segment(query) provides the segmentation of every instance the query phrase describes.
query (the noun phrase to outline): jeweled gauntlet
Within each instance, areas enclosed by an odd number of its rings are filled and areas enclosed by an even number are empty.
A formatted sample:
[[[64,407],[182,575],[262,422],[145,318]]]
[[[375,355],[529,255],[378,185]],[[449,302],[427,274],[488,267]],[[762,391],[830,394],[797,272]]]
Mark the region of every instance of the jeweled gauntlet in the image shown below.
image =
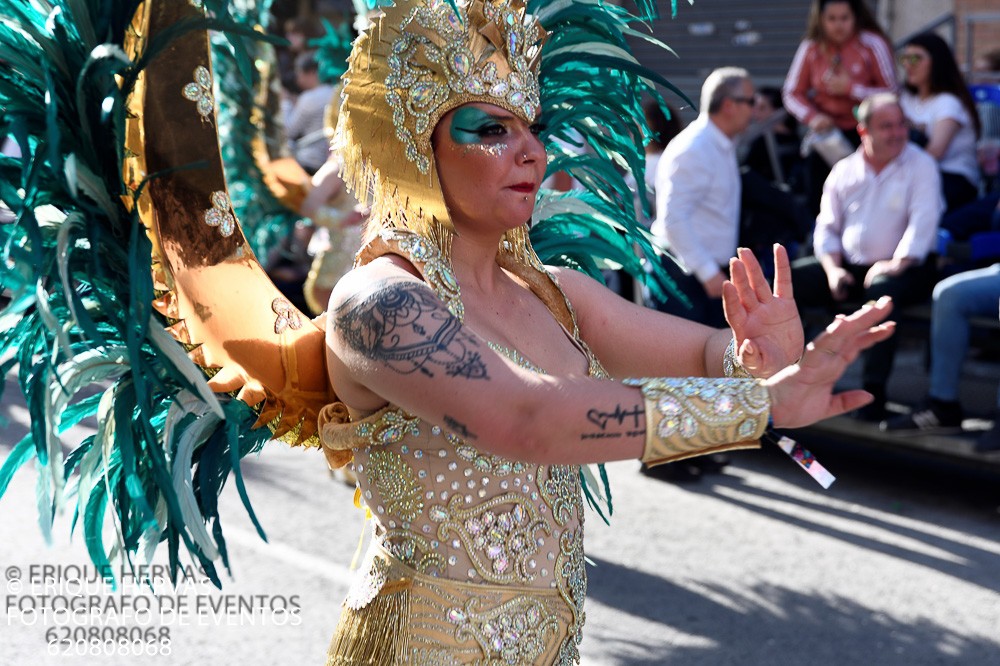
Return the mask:
[[[642,461],[648,465],[660,464],[715,452],[758,447],[760,438],[767,426],[770,408],[770,398],[767,390],[758,380],[722,378],[644,378],[624,380],[625,384],[640,387],[645,398],[646,440]]]

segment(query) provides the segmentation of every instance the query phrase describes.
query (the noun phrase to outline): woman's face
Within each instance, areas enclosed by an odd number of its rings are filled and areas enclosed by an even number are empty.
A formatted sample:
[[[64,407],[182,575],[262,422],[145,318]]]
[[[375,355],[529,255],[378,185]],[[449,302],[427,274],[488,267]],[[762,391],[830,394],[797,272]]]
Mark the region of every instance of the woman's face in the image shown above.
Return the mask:
[[[432,137],[437,168],[444,196],[451,218],[457,229],[494,230],[499,233],[526,223],[530,219],[538,190],[546,169],[546,155],[538,134],[540,127],[528,123],[501,107],[483,103],[473,103],[458,107],[444,116],[435,128]]]
[[[772,114],[777,110],[772,104],[770,99],[765,94],[756,94],[754,103],[752,117],[753,122],[763,122]]]
[[[305,51],[307,47],[307,37],[304,33],[297,31],[293,31],[286,34],[286,39],[290,42],[289,49],[295,53],[299,53]]]
[[[929,84],[930,80],[931,60],[929,52],[920,46],[912,45],[906,45],[898,58],[903,69],[906,83],[918,89]]]
[[[820,15],[822,31],[825,41],[837,45],[847,42],[855,33],[855,16],[848,2],[840,2],[834,1],[826,4],[823,8]]]

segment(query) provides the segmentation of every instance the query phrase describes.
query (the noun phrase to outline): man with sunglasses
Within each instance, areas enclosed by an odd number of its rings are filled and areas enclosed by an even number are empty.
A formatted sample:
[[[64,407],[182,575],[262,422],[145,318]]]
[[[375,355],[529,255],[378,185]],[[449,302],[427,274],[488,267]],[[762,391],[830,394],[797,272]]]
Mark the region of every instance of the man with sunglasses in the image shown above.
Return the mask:
[[[669,251],[677,263],[667,262],[668,271],[691,302],[690,309],[676,298],[650,304],[657,309],[713,326],[725,326],[721,303],[722,285],[725,280],[729,259],[735,255],[739,230],[741,183],[734,139],[748,127],[752,119],[755,96],[754,86],[746,69],[728,67],[714,70],[704,82],[701,93],[701,108],[699,117],[669,143],[659,163],[656,178],[656,216],[651,229],[663,248]]]
[[[656,309],[712,326],[725,327],[721,296],[730,258],[735,256],[739,232],[741,185],[735,140],[751,123],[755,100],[755,89],[746,69],[728,67],[714,70],[703,83],[699,117],[669,142],[659,162],[655,179],[656,206],[652,232],[660,244],[674,259],[664,258],[667,271],[688,299],[690,307],[673,296],[662,302],[646,293],[647,305]],[[721,469],[728,461],[723,454],[715,454],[651,468],[642,467],[645,474],[672,481],[696,481],[705,473]]]

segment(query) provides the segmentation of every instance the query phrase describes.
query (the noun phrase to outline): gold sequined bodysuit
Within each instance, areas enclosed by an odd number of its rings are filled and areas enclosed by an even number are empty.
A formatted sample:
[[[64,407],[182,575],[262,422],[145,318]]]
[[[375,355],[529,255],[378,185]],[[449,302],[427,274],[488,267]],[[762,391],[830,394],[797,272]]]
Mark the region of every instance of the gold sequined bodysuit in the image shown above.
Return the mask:
[[[583,553],[583,512],[579,466],[525,464],[482,452],[455,436],[396,407],[389,406],[357,422],[339,425],[320,423],[321,438],[327,448],[352,449],[361,494],[373,517],[375,537],[350,591],[328,657],[328,664],[568,664],[578,663],[586,582]],[[385,233],[362,253],[362,262],[391,251],[409,259],[455,313],[458,294],[449,291],[454,284],[450,271],[430,244],[419,236],[394,230]],[[590,359],[590,376],[608,376],[579,338],[571,308],[549,274],[540,273],[529,282]],[[539,371],[516,352],[490,345],[524,367]]]

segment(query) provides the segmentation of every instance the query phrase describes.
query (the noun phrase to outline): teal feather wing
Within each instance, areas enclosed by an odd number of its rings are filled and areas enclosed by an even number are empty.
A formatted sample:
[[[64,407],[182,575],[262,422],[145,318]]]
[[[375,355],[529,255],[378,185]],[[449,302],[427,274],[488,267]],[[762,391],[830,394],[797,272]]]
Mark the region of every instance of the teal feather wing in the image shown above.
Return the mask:
[[[645,186],[644,144],[651,135],[641,107],[646,95],[664,103],[656,84],[678,93],[669,81],[636,60],[626,38],[637,33],[633,26],[659,18],[656,2],[638,1],[636,15],[597,0],[537,0],[528,4],[551,35],[543,50],[541,77],[542,116],[550,157],[548,173],[565,172],[574,177],[588,193],[607,204],[599,216],[580,214],[561,219],[559,225],[543,224],[548,214],[535,215],[531,238],[540,257],[544,262],[594,269],[613,256],[622,267],[659,296],[681,296],[661,267],[657,251],[637,220],[634,200],[638,199],[646,214],[651,210]],[[625,255],[638,249],[638,261],[625,260]],[[626,175],[630,175],[639,192],[633,192]],[[601,233],[613,227],[614,233]]]
[[[110,577],[116,557],[129,564],[135,553],[148,562],[157,544],[166,541],[172,566],[178,566],[182,545],[219,585],[215,562],[228,566],[215,495],[233,477],[249,510],[249,498],[238,473],[240,460],[268,440],[268,429],[252,430],[258,415],[244,404],[213,393],[182,347],[162,329],[167,323],[152,308],[155,292],[150,271],[151,245],[133,207],[133,196],[123,179],[127,97],[139,71],[177,36],[189,31],[233,24],[233,15],[218,13],[216,19],[184,22],[147,48],[140,60],[132,62],[124,47],[139,0],[0,0],[0,130],[17,141],[22,157],[0,157],[0,200],[15,219],[0,226],[0,285],[10,297],[0,312],[0,364],[5,376],[15,372],[31,416],[30,433],[14,447],[0,468],[0,497],[28,460],[37,460],[36,502],[43,534],[50,531],[58,508],[73,503],[73,526],[81,525],[92,561]],[[88,418],[95,419],[98,431],[64,456],[59,436],[70,426]],[[181,399],[205,418],[170,421],[171,412]],[[117,536],[112,544],[104,541],[109,525]],[[253,33],[252,27],[241,25],[239,40]],[[248,60],[246,52],[234,49],[236,59]],[[190,460],[187,474],[176,466]]]

